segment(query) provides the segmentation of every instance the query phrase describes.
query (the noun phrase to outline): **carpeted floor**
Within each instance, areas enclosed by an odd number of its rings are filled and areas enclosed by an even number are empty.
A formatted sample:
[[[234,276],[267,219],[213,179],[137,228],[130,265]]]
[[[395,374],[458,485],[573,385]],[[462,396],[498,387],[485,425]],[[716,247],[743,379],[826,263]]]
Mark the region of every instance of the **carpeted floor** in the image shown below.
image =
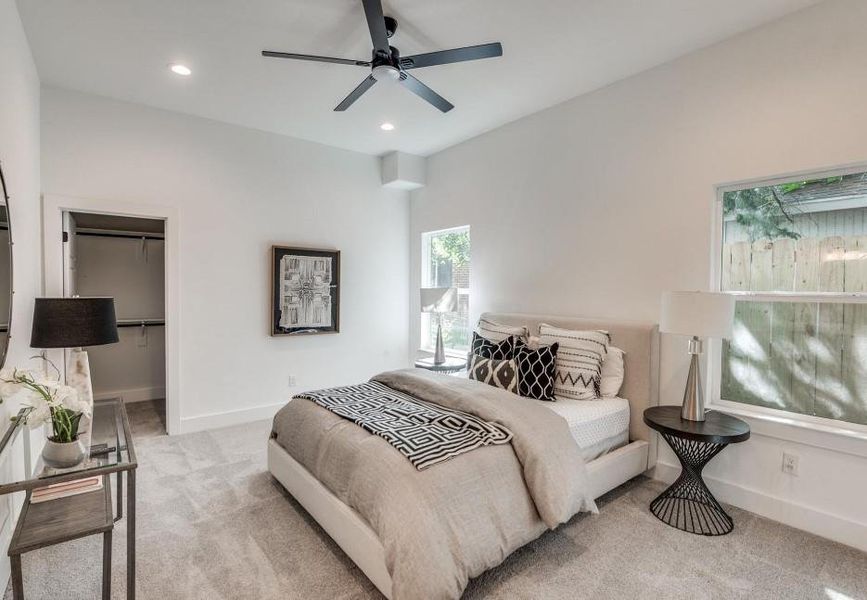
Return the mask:
[[[145,599],[359,599],[380,597],[372,585],[293,499],[287,497],[265,470],[265,445],[270,423],[264,422],[174,437],[161,436],[152,411],[143,406],[132,411],[139,455],[138,534],[138,597]],[[705,538],[680,532],[657,521],[647,510],[648,502],[663,488],[659,483],[641,478],[615,490],[600,501],[600,515],[581,515],[512,555],[504,564],[470,583],[465,598],[532,599],[700,598],[825,599],[867,598],[867,555],[733,508],[736,531],[722,538]],[[25,587],[27,599],[99,599],[101,542],[95,537],[41,550],[23,556]],[[125,598],[125,521],[121,521],[115,531],[114,548],[113,598]]]

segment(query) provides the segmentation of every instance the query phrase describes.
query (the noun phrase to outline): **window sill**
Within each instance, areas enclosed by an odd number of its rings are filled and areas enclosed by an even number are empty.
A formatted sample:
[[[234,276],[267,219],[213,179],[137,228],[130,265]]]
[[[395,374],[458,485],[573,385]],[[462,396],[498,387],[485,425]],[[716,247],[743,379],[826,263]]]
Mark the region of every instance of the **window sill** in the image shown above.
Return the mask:
[[[717,411],[735,416],[747,421],[753,433],[763,436],[857,456],[867,458],[867,428],[862,429],[855,425],[850,429],[844,425],[837,426],[811,422],[787,416],[782,412],[771,414],[725,401],[715,401],[708,407]]]
[[[454,350],[446,349],[444,351],[445,356],[449,357],[458,358],[466,358],[469,351]],[[418,352],[422,354],[427,355],[433,356],[435,352],[435,348],[426,348],[422,347],[424,348],[419,348]]]

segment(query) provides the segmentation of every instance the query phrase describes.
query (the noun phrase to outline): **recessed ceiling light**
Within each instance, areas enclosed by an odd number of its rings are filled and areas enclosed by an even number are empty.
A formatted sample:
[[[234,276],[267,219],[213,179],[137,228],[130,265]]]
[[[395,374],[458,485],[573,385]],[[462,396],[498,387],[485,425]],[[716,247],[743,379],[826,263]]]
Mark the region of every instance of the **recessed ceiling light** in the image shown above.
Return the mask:
[[[391,123],[387,122],[380,124],[380,128],[384,131],[391,131],[395,129],[395,126]]]
[[[192,72],[190,68],[182,64],[177,63],[169,65],[170,70],[174,73],[181,76],[189,76]]]

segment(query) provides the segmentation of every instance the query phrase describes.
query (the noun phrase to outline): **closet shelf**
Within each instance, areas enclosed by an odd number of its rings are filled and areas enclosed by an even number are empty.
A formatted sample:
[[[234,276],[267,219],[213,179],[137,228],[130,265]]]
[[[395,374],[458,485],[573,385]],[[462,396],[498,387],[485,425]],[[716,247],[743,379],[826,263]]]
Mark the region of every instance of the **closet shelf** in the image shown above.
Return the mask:
[[[140,327],[163,326],[165,325],[165,319],[122,319],[117,321],[117,328],[132,327]]]

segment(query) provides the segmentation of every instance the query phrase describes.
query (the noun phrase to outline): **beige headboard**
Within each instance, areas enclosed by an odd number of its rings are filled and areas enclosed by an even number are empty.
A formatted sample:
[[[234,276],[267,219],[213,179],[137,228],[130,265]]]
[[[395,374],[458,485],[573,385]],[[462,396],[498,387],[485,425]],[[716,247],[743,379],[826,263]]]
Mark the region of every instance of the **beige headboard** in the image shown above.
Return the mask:
[[[630,439],[648,441],[653,451],[655,446],[655,436],[651,435],[651,430],[643,423],[643,413],[645,408],[659,404],[659,334],[657,324],[604,319],[567,317],[544,315],[497,313],[485,313],[481,315],[488,320],[506,325],[524,326],[529,329],[531,335],[539,335],[539,327],[542,322],[558,327],[583,330],[594,329],[607,330],[610,334],[612,344],[625,352],[625,377],[623,386],[619,395],[630,401]]]

